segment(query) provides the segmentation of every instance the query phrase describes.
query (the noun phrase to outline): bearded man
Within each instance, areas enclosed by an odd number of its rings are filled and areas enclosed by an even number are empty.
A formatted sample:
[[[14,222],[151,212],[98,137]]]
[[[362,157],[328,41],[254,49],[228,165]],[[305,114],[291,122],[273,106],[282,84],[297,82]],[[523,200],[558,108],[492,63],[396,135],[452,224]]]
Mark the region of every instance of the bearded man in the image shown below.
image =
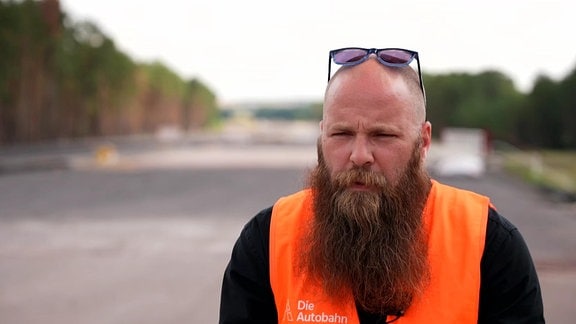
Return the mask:
[[[497,212],[487,197],[441,184],[427,176],[425,158],[431,144],[431,124],[425,118],[425,97],[417,52],[397,48],[382,49],[344,48],[330,52],[330,61],[344,66],[330,79],[325,95],[323,117],[318,145],[318,166],[309,174],[309,185],[306,189],[278,200],[273,206],[262,211],[246,225],[234,247],[223,281],[220,312],[221,323],[543,323],[543,308],[538,278],[528,250],[519,231]],[[414,58],[418,64],[418,74],[409,65]]]

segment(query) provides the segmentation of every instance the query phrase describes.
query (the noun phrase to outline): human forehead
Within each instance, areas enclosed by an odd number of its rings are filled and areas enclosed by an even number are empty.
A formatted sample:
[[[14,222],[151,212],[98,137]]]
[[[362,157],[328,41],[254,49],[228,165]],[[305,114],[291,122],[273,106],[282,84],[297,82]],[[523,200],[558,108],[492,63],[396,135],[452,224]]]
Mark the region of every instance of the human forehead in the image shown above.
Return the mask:
[[[339,68],[327,84],[329,89],[333,84],[337,84],[344,81],[353,80],[357,81],[361,79],[374,81],[379,80],[400,81],[405,82],[409,77],[410,72],[415,72],[409,67],[389,67],[379,63],[373,56],[361,64],[350,66],[344,66]]]
[[[361,98],[365,100],[383,100],[389,98],[399,97],[412,98],[414,96],[412,87],[409,87],[403,74],[398,68],[392,68],[386,67],[378,63],[373,59],[369,59],[368,61],[357,66],[345,67],[338,71],[330,81],[325,92],[325,104],[329,104],[336,99],[340,101],[350,98],[352,100],[357,100]]]
[[[352,118],[365,118],[374,119],[383,118],[387,119],[410,118],[414,118],[416,109],[412,97],[405,93],[408,91],[398,84],[391,84],[387,86],[376,85],[373,83],[354,83],[350,84],[340,83],[334,83],[332,89],[328,92],[324,102],[324,119],[334,116],[339,116],[343,115]]]
[[[329,84],[325,96],[323,117],[329,120],[331,115],[348,114],[358,118],[357,114],[371,118],[404,119],[411,118],[420,119],[417,115],[417,102],[414,98],[413,90],[397,70],[385,67],[373,60],[369,60],[360,65],[347,68],[347,70],[338,71]]]
[[[422,95],[418,83],[411,79],[411,74],[416,73],[409,67],[387,67],[377,62],[375,58],[371,58],[361,64],[353,66],[347,66],[340,68],[328,83],[324,97],[325,105],[330,103],[337,96],[339,101],[345,96],[357,97],[358,96],[377,98],[382,98],[386,96],[403,96],[417,106]]]
[[[412,114],[405,108],[394,109],[377,106],[366,106],[358,103],[350,106],[342,105],[336,105],[327,109],[323,117],[322,123],[325,130],[351,130],[371,132],[400,132],[403,130],[412,129],[416,124]]]

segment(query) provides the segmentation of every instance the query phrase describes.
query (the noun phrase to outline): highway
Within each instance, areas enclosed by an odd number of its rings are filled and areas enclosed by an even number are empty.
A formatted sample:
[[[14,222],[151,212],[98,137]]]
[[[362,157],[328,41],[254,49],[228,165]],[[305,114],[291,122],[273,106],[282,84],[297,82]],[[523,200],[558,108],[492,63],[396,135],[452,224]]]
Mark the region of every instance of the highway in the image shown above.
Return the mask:
[[[285,144],[236,145],[200,140],[175,146],[143,140],[135,144],[116,144],[108,160],[98,161],[94,155],[99,141],[76,145],[22,147],[0,149],[0,221],[0,322],[14,324],[56,323],[60,324],[123,323],[216,323],[221,277],[235,240],[245,222],[261,209],[272,205],[278,197],[299,189],[304,185],[306,172],[315,162],[315,146],[310,144],[289,145]],[[570,323],[576,316],[576,215],[576,205],[556,203],[535,189],[492,168],[483,178],[461,177],[438,178],[444,182],[490,195],[500,212],[514,223],[523,233],[537,265],[544,294],[547,323]]]

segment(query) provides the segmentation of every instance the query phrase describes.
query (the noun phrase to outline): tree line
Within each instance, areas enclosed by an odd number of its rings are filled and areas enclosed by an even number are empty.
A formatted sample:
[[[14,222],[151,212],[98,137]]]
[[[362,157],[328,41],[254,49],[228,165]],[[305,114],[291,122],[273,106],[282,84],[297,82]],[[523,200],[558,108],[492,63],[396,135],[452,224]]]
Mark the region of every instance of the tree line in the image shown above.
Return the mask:
[[[97,26],[89,22],[75,22],[62,12],[58,0],[26,1],[12,1],[0,0],[0,144],[62,138],[127,134],[153,132],[162,125],[175,125],[185,129],[201,128],[211,124],[218,118],[215,93],[197,79],[185,80],[160,62],[138,63],[116,48],[112,39],[108,38]]]
[[[168,124],[187,130],[202,128],[215,123],[226,115],[220,114],[214,92],[197,79],[185,80],[160,62],[138,63],[117,49],[113,41],[90,22],[75,22],[60,11],[59,0],[0,0],[0,144],[25,141],[88,136],[116,135],[153,132],[160,126]],[[554,80],[544,75],[537,78],[531,91],[524,93],[517,90],[510,78],[498,71],[475,73],[425,74],[428,119],[432,121],[435,137],[446,127],[470,127],[486,129],[492,137],[525,148],[576,149],[576,68],[562,80]],[[261,107],[257,112],[257,117],[283,119],[321,119],[322,104],[317,102],[287,109]]]
[[[524,93],[518,91],[510,78],[497,71],[486,71],[474,74],[468,73],[424,74],[427,102],[427,118],[432,122],[433,136],[438,138],[445,127],[459,127],[480,128],[486,130],[492,139],[508,142],[518,147],[527,149],[542,148],[568,150],[576,150],[576,68],[561,80],[555,81],[546,76],[542,75],[537,78],[531,91]],[[281,107],[270,107],[264,104],[252,110],[254,117],[269,119],[301,119],[320,120],[322,116],[322,102],[313,104]]]
[[[428,117],[432,122],[435,135],[444,127],[472,127],[486,129],[494,139],[503,140],[523,148],[576,149],[576,67],[563,79],[556,81],[544,75],[537,78],[531,91],[525,94],[518,91],[509,77],[497,71],[486,71],[478,74],[456,73],[441,75],[425,75],[425,82],[428,101],[427,106]]]

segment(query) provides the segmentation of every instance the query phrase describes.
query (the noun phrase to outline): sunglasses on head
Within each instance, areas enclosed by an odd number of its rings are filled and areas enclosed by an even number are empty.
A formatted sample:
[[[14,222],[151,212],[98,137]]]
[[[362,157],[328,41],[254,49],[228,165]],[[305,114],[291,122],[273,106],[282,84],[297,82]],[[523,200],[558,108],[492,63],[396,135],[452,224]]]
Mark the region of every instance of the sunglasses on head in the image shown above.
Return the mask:
[[[328,81],[330,81],[331,75],[331,64],[332,60],[336,64],[344,66],[351,66],[360,64],[367,60],[371,54],[375,54],[377,60],[383,65],[391,67],[399,67],[408,66],[415,58],[417,63],[420,88],[424,95],[424,90],[419,58],[418,53],[414,51],[398,48],[385,48],[381,49],[371,48],[347,47],[329,51],[328,77]]]

